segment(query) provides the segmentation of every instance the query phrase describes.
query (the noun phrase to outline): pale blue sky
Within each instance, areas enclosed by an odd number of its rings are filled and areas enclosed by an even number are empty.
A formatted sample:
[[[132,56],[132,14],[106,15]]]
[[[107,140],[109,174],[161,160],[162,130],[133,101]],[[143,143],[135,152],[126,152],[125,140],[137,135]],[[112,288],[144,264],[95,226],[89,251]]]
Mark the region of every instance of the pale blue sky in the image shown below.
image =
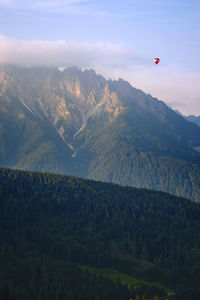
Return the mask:
[[[199,57],[200,49],[200,0],[194,0],[98,0],[38,0],[32,1],[26,0],[0,0],[0,62],[8,62],[31,65],[43,63],[49,65],[57,64],[66,66],[71,64],[75,64],[82,68],[92,67],[106,76],[113,78],[121,77],[127,79],[136,87],[148,92],[171,105],[185,114],[193,113],[200,116],[200,61]],[[160,63],[156,68],[152,62],[154,57],[160,57]]]

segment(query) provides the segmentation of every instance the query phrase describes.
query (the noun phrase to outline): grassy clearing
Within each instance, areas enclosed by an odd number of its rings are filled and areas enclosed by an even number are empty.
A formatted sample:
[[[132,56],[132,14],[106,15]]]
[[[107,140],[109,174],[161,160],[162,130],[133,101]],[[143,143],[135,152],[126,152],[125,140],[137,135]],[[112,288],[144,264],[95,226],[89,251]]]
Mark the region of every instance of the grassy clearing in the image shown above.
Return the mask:
[[[134,286],[134,288],[138,288],[144,285],[158,288],[159,289],[164,289],[168,295],[168,296],[175,295],[174,291],[164,286],[157,282],[150,282],[138,279],[125,274],[113,269],[95,269],[88,266],[78,266],[84,271],[88,271],[93,274],[96,274],[97,276],[101,276],[112,279],[113,280],[116,282],[119,278],[121,282],[121,283],[129,287]]]

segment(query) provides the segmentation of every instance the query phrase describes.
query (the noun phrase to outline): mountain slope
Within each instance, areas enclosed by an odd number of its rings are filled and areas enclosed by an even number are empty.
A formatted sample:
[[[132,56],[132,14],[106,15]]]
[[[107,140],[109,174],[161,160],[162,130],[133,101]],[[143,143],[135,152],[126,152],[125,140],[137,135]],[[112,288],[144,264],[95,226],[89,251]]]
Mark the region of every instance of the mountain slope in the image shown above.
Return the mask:
[[[34,107],[24,102],[24,100],[15,94],[4,94],[4,87],[7,85],[4,79],[4,85],[1,86],[0,103],[1,103],[0,110],[0,164],[10,167],[14,167],[26,169],[39,170],[45,170],[46,166],[56,172],[66,172],[70,170],[68,167],[71,160],[71,151],[57,133],[55,129],[46,117],[42,111],[37,112]]]
[[[177,195],[181,195],[191,199],[199,200],[200,191],[199,186],[200,179],[199,164],[190,163],[187,158],[193,159],[188,150],[184,152],[182,150],[178,152],[178,146],[167,143],[167,139],[161,143],[154,135],[155,143],[153,137],[149,138],[149,144],[147,144],[148,140],[144,135],[141,128],[143,124],[136,130],[137,134],[132,133],[134,127],[127,122],[127,113],[126,116],[121,116],[121,120],[118,119],[114,122],[100,127],[100,123],[95,126],[95,122],[92,122],[79,137],[81,141],[81,148],[77,154],[78,161],[83,161],[89,151],[90,155],[89,159],[89,168],[85,171],[82,165],[82,170],[81,177],[88,171],[88,177],[106,181],[114,182],[126,185],[130,185],[138,187],[147,187],[153,189],[167,191]],[[140,123],[136,121],[135,127]],[[163,150],[158,148],[163,146]],[[151,147],[151,151],[147,150]],[[171,156],[169,152],[171,149]],[[169,144],[171,147],[169,150]]]
[[[92,70],[82,71],[75,67],[69,68],[61,72],[56,68],[20,68],[12,66],[0,66],[0,100],[1,104],[0,135],[1,142],[0,151],[1,158],[0,165],[8,167],[16,167],[25,169],[44,170],[72,174],[88,178],[92,178],[115,182],[120,184],[151,188],[165,191],[199,201],[200,191],[200,129],[170,109],[162,102],[134,88],[127,82],[121,79],[117,81],[106,80]],[[12,120],[12,128],[8,120]],[[23,119],[24,127],[20,125]],[[33,147],[37,144],[37,150]],[[13,150],[13,154],[9,153]]]
[[[152,300],[153,296],[158,295],[166,299],[170,289],[176,293],[176,300],[199,298],[200,242],[200,208],[198,204],[164,193],[114,185],[65,176],[32,172],[16,171],[0,168],[0,256],[1,266],[0,297],[5,291],[5,286],[11,299],[70,299],[77,297],[81,299],[114,299],[118,290],[118,299],[134,299],[137,293],[141,295],[147,294],[147,298]],[[115,287],[110,283],[97,277],[97,273],[104,276],[117,274],[121,277],[137,282],[137,287],[133,286],[128,290],[122,287],[119,279]],[[82,274],[82,270],[96,273],[96,280],[88,274]],[[82,294],[77,294],[77,284],[80,288]],[[99,287],[92,289],[92,283]],[[102,284],[100,293],[100,283]]]
[[[188,116],[185,116],[186,119],[191,122],[197,124],[200,128],[200,116],[197,116],[192,115]]]

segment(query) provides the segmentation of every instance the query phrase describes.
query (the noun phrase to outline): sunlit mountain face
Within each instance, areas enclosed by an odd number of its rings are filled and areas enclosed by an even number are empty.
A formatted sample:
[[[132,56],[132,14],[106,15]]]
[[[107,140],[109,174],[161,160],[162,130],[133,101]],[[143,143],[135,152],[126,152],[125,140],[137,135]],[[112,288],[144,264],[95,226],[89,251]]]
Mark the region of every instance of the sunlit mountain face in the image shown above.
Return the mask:
[[[31,68],[22,68],[14,66],[2,65],[0,69],[0,165],[8,167],[29,170],[36,170],[77,175],[86,178],[90,178],[139,187],[143,187],[166,191],[198,202],[200,194],[200,129],[194,124],[189,122],[172,110],[162,102],[133,87],[127,82],[121,79],[115,81],[107,80],[93,70],[82,71],[76,67],[68,68],[61,72],[56,68],[39,67]]]

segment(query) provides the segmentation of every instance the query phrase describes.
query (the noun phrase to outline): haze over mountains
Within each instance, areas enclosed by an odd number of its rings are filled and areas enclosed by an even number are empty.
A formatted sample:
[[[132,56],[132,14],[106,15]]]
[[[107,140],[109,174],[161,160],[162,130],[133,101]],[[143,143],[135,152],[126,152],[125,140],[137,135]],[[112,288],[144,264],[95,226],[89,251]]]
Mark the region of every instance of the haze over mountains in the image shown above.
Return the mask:
[[[189,115],[189,116],[184,117],[187,119],[187,120],[196,124],[200,127],[200,116]]]
[[[189,122],[168,107],[162,102],[133,87],[127,82],[121,79],[117,81],[107,80],[92,70],[82,71],[75,67],[65,69],[62,73],[56,68],[39,67],[31,68],[24,68],[7,65],[0,65],[0,166],[30,170],[48,171],[69,174],[127,185],[162,190],[194,200],[199,202],[200,190],[200,128],[195,124]]]

